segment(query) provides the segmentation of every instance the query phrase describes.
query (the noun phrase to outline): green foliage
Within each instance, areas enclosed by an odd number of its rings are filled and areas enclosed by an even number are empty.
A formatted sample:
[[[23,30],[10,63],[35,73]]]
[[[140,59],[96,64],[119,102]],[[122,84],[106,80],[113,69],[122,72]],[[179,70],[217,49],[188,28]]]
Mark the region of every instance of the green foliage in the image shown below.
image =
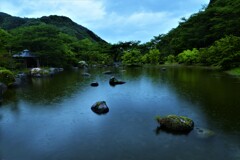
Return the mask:
[[[135,49],[127,51],[124,51],[122,58],[122,63],[125,65],[137,65],[141,64],[141,54],[139,50]]]
[[[44,16],[40,18],[24,18],[16,17],[0,12],[0,28],[2,28],[9,31],[10,30],[15,29],[21,27],[28,27],[37,25],[46,24],[54,26],[60,31],[71,36],[76,37],[80,40],[83,39],[87,38],[95,42],[102,42],[107,43],[91,31],[84,27],[75,23],[70,19],[68,17],[52,15],[53,16]]]
[[[168,55],[165,60],[166,62],[167,63],[171,63],[169,64],[174,63],[176,62],[176,57],[175,56],[171,54],[172,55]]]
[[[151,49],[148,54],[149,58],[151,64],[158,64],[160,61],[160,57],[161,55],[158,49]]]
[[[8,86],[12,84],[12,83],[16,81],[15,80],[14,76],[12,72],[6,69],[1,69],[0,72],[0,82],[1,82],[7,85]]]
[[[192,50],[186,50],[179,54],[177,57],[179,63],[184,63],[189,65],[194,64],[199,62],[199,51],[195,48]]]
[[[240,76],[240,66],[239,68],[235,68],[228,71],[228,73],[232,75],[236,75]]]
[[[0,53],[0,67],[5,67],[3,68],[11,69],[15,68],[17,64],[16,63],[14,59],[12,58],[11,54],[7,53]]]
[[[25,27],[17,28],[11,32],[14,37],[12,43],[12,48],[16,51],[20,51],[26,48],[27,48],[40,57],[42,65],[46,66],[50,65],[54,67],[66,67],[70,58],[73,54],[70,47],[69,48],[69,43],[70,43],[77,39],[75,38],[60,32],[56,27],[48,25],[42,24],[40,25]]]
[[[143,63],[154,64],[159,64],[161,58],[162,61],[161,55],[158,49],[150,49],[152,50],[148,50],[150,51],[142,57],[142,61]]]
[[[6,48],[6,46],[11,37],[11,35],[6,31],[0,28],[0,47],[1,49]]]
[[[25,49],[29,50],[40,58],[40,66],[62,67],[66,68],[72,66],[77,66],[77,62],[81,60],[85,60],[89,63],[109,64],[113,62],[110,55],[110,48],[111,46],[89,30],[75,23],[66,17],[60,16],[55,16],[43,17],[39,19],[33,19],[14,17],[0,12],[0,27],[1,27],[7,30],[0,29],[0,59],[1,57],[0,65],[9,68],[18,67],[22,66],[13,62],[12,55],[18,53]],[[12,25],[14,21],[15,25]]]
[[[88,39],[82,39],[84,40],[77,41],[71,44],[72,49],[75,54],[76,59],[81,60],[83,60],[91,64],[91,63],[102,64],[108,64],[113,63],[109,54],[108,55],[110,47],[110,46],[106,44],[101,44],[94,42],[93,42]]]
[[[137,50],[141,49],[139,47],[140,41],[129,41],[125,42],[119,42],[116,44],[111,45],[110,52],[111,57],[112,57],[115,62],[117,61],[121,61],[122,60],[121,57],[123,56],[124,52],[124,51],[128,51],[134,49],[139,49]]]
[[[232,35],[240,37],[240,29],[239,31],[240,25],[240,10],[240,0],[214,0],[216,1],[211,1],[210,5],[201,10],[197,13],[191,15],[188,19],[184,18],[181,19],[178,27],[173,29],[166,34],[157,36],[151,41],[153,47],[156,47],[160,52],[165,54],[165,56],[172,54],[176,56],[177,55],[185,50],[196,48],[198,49],[203,48],[209,47],[216,41],[222,38],[226,35]]]
[[[42,17],[39,19],[40,21],[45,23],[49,25],[52,25],[56,27],[62,32],[71,36],[76,37],[80,40],[84,39],[88,39],[94,42],[106,42],[103,40],[91,31],[86,28],[82,26],[77,24],[67,17],[62,16],[58,16],[52,15],[47,17],[46,16]]]
[[[222,69],[227,69],[234,68],[240,66],[240,37],[232,36],[227,36],[223,38],[222,38],[214,43],[213,45],[208,48],[200,50],[200,61],[205,64],[208,65],[218,65],[222,67]]]

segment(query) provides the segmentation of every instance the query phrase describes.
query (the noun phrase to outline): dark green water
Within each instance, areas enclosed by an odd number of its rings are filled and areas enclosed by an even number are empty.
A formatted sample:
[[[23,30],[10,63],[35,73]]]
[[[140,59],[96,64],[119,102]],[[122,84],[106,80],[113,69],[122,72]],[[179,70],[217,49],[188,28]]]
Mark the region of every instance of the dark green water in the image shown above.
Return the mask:
[[[87,78],[81,76],[81,71],[64,72],[51,78],[37,79],[32,79],[22,86],[14,90],[8,90],[5,96],[5,101],[0,107],[0,160],[79,160],[83,159],[90,160],[154,160],[159,159],[182,160],[240,160],[240,78],[233,77],[217,72],[204,69],[190,68],[173,68],[163,71],[159,68],[142,68],[126,69],[126,72],[121,72],[116,69],[115,77],[124,80],[127,84],[111,87],[108,83],[110,76],[102,74],[105,69],[93,69],[88,71],[93,75]],[[185,115],[194,120],[196,127],[206,128],[215,132],[215,136],[204,138],[198,136],[195,129],[187,135],[176,135],[162,131],[156,132],[158,125],[154,119],[156,115],[167,115],[169,114]],[[110,109],[108,114],[99,116],[91,111],[91,105],[100,100],[105,100]],[[89,85],[94,81],[99,81],[99,86],[95,88]]]

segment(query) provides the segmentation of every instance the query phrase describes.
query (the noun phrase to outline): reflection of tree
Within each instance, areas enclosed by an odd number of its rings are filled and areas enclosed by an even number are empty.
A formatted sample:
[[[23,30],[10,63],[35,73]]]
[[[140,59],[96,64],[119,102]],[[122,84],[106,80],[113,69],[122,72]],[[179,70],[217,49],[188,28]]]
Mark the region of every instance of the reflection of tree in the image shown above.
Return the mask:
[[[20,110],[18,104],[19,104],[17,94],[17,90],[13,88],[8,89],[6,92],[5,91],[3,105],[5,106],[9,106],[12,112],[17,113],[15,114],[19,114]]]
[[[129,67],[125,68],[126,70],[126,72],[124,72],[124,78],[127,79],[136,79],[141,77],[142,75],[142,67]]]
[[[55,75],[52,77],[36,78],[32,78],[29,83],[31,84],[25,87],[22,91],[21,98],[25,99],[28,101],[36,103],[42,103],[46,104],[53,103],[61,101],[66,97],[70,96],[75,92],[83,85],[85,80],[81,75],[76,72],[67,71],[67,72],[62,73]]]
[[[240,114],[239,106],[240,102],[239,95],[240,85],[232,83],[233,79],[228,77],[225,77],[219,73],[214,72],[206,69],[192,68],[177,68],[168,72],[167,70],[166,77],[169,85],[176,91],[181,98],[186,99],[194,103],[200,103],[203,111],[208,117],[210,119],[209,122],[214,122],[219,121],[222,125],[218,127],[223,127],[227,130],[240,130],[239,125],[239,112]]]

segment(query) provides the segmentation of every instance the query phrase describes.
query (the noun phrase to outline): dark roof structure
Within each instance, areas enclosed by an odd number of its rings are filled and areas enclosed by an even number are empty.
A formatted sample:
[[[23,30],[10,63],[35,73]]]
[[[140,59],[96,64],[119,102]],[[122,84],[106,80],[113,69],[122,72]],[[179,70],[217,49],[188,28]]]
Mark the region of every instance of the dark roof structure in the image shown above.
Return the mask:
[[[13,57],[16,58],[34,58],[38,57],[36,56],[29,51],[29,50],[26,49],[21,52],[17,54],[14,54]]]

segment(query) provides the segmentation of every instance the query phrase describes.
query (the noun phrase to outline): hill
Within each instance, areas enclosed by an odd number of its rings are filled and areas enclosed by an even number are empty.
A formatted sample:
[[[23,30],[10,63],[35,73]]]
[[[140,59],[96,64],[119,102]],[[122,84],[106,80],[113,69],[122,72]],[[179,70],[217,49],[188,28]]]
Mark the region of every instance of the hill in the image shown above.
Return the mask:
[[[188,65],[197,65],[212,66],[226,70],[239,67],[240,71],[240,22],[240,0],[210,0],[210,3],[202,8],[198,13],[193,14],[188,18],[184,17],[180,19],[179,25],[171,30],[166,34],[161,34],[155,37],[149,42],[135,46],[127,43],[120,43],[113,47],[120,48],[124,51],[120,53],[116,48],[116,53],[118,53],[125,64],[131,65],[134,64],[145,64],[182,63]]]
[[[52,15],[50,16],[44,16],[40,18],[23,18],[12,16],[8,14],[1,12],[0,13],[0,28],[1,28],[8,31],[14,29],[21,27],[25,27],[42,24],[46,24],[55,26],[57,28],[64,33],[68,34],[69,35],[77,37],[79,40],[84,39],[88,39],[95,42],[106,42],[90,30],[74,22],[69,18],[68,17]]]
[[[240,36],[240,17],[237,15],[240,15],[240,0],[211,0],[209,4],[204,8],[197,13],[191,15],[188,19],[183,17],[179,23],[178,27],[173,29],[168,33],[164,35],[160,35],[156,37],[153,41],[157,42],[157,48],[163,53],[167,55],[171,54],[176,55],[187,49],[198,48],[203,48],[211,46],[215,41],[220,39],[228,35]]]
[[[47,66],[66,67],[77,66],[79,61],[83,60],[89,62],[87,63],[107,64],[111,63],[109,52],[110,44],[109,44],[94,33],[88,29],[74,22],[68,17],[52,15],[53,16],[46,16],[39,18],[25,18],[15,17],[5,13],[0,13],[0,67],[11,68],[25,68],[21,64],[13,62],[12,55],[18,53],[19,53],[25,49],[29,50],[37,56],[38,56],[40,60],[41,66]]]

